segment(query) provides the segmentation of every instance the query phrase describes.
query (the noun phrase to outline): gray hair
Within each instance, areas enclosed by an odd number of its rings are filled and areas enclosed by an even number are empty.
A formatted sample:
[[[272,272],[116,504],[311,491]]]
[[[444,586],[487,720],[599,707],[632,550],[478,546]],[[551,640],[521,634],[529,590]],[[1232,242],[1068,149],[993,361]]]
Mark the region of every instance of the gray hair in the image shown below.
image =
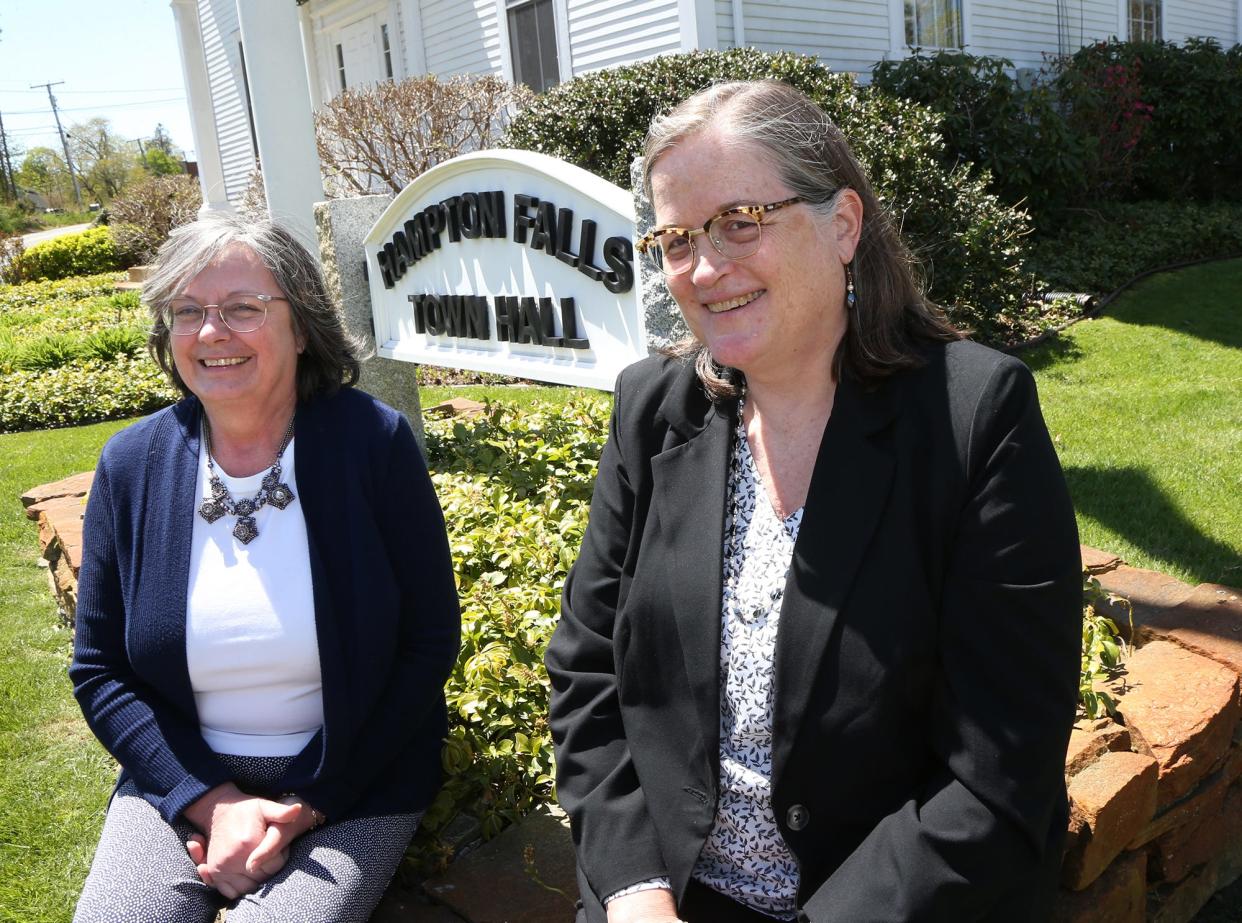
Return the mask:
[[[328,293],[317,259],[288,231],[270,219],[254,220],[228,212],[211,212],[192,223],[175,229],[159,250],[151,272],[143,286],[143,298],[152,315],[153,325],[148,341],[148,351],[178,389],[187,396],[191,393],[176,371],[171,352],[171,335],[165,316],[172,303],[198,274],[233,245],[243,245],[252,251],[270,272],[290,305],[294,331],[306,346],[297,361],[297,389],[299,401],[357,383],[366,347],[349,332]]]
[[[858,306],[847,313],[847,331],[833,360],[835,376],[846,371],[865,383],[873,383],[900,370],[922,364],[920,342],[953,340],[961,336],[926,298],[916,280],[911,255],[899,237],[841,131],[812,99],[786,84],[773,80],[723,82],[702,90],[653,121],[644,144],[643,185],[650,198],[652,173],[662,156],[682,141],[715,127],[731,143],[755,151],[795,195],[800,196],[821,219],[832,218],[842,189],[853,188],[863,203],[863,224],[852,263]],[[740,391],[741,372],[717,364],[703,344],[689,339],[673,348],[674,353],[693,360],[703,384],[714,399],[734,398]]]

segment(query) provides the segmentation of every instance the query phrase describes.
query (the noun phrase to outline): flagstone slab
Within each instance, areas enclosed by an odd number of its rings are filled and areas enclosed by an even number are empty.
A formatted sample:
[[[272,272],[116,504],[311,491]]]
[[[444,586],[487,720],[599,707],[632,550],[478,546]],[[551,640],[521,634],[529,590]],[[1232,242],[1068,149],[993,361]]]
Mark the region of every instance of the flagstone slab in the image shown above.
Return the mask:
[[[73,475],[63,479],[31,488],[21,495],[21,501],[26,508],[26,517],[37,521],[42,504],[50,500],[66,497],[81,497],[88,493],[93,480],[94,472],[90,471]]]
[[[1062,869],[1062,883],[1073,891],[1083,890],[1093,883],[1123,851],[1125,847],[1150,821],[1156,809],[1158,771],[1156,762],[1152,757],[1132,752],[1108,752],[1069,781],[1069,792],[1075,811],[1086,823],[1074,847],[1065,857]]]
[[[1165,808],[1187,795],[1225,759],[1239,722],[1238,677],[1232,670],[1167,641],[1154,641],[1132,653],[1126,664],[1126,690],[1116,695],[1117,708],[1131,734],[1145,743],[1159,764],[1158,807]]]

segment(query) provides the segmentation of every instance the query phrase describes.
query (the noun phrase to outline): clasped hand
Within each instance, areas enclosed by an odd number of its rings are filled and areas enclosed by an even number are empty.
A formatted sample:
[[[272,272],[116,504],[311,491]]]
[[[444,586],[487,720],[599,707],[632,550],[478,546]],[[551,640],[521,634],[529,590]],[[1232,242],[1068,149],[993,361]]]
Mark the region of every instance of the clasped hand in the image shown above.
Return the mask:
[[[187,851],[202,881],[230,900],[254,891],[284,866],[291,843],[314,824],[313,812],[309,806],[292,797],[276,801],[246,794],[230,782],[213,789],[185,810],[185,816],[199,829],[186,843]]]

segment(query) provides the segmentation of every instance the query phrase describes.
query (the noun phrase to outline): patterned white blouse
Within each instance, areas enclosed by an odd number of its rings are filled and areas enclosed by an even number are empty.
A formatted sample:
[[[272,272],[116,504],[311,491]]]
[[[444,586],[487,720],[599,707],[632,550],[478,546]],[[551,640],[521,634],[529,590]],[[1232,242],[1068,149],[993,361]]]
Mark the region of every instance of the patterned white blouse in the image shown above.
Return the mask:
[[[721,729],[719,750],[720,791],[714,823],[693,871],[694,879],[740,903],[780,920],[794,920],[799,879],[797,862],[780,834],[771,802],[773,704],[772,695],[777,630],[786,579],[802,517],[801,508],[782,521],[769,500],[750,451],[740,408],[729,472],[729,496],[724,538],[720,706]],[[654,879],[633,885],[608,896],[605,902],[636,891],[669,886],[668,879]]]
[[[729,474],[729,497],[724,539],[720,705],[721,711],[720,790],[715,821],[692,874],[697,880],[743,904],[779,919],[794,919],[799,869],[779,830],[771,803],[773,684],[776,638],[785,584],[803,512],[801,507],[782,521],[771,504],[750,451],[740,408]]]

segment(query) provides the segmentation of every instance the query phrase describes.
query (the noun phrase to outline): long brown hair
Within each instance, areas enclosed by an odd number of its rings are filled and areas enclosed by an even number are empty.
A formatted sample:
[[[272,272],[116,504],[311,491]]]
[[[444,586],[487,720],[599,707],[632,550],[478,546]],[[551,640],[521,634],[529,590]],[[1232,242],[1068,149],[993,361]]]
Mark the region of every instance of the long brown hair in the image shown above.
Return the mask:
[[[852,264],[858,305],[847,312],[847,330],[832,361],[835,378],[847,374],[869,385],[922,362],[920,346],[930,341],[948,341],[962,338],[937,306],[928,301],[915,278],[912,257],[893,226],[844,136],[822,109],[803,93],[777,80],[723,82],[704,89],[653,121],[644,144],[643,183],[649,198],[651,194],[651,175],[661,156],[682,141],[713,126],[737,144],[759,151],[787,187],[825,218],[832,216],[840,189],[853,188],[863,203],[863,224]],[[692,338],[675,345],[671,352],[693,361],[708,393],[716,400],[736,397],[743,379],[739,371],[717,364],[704,344]]]

